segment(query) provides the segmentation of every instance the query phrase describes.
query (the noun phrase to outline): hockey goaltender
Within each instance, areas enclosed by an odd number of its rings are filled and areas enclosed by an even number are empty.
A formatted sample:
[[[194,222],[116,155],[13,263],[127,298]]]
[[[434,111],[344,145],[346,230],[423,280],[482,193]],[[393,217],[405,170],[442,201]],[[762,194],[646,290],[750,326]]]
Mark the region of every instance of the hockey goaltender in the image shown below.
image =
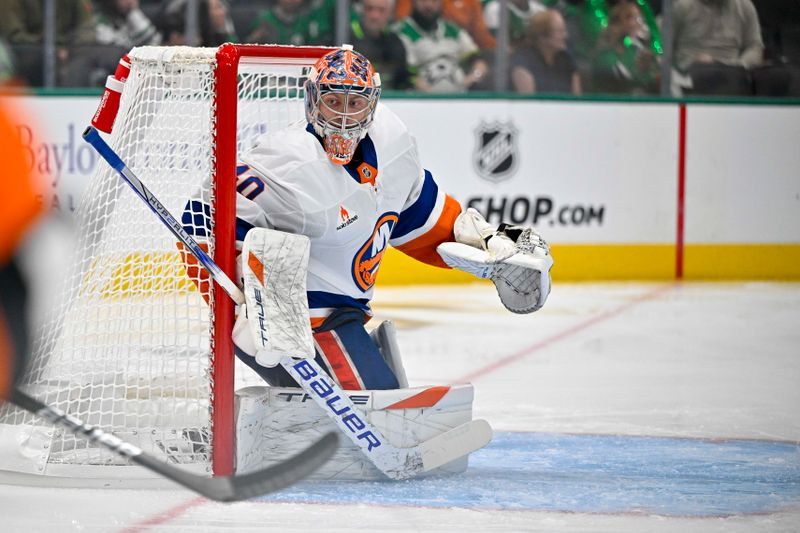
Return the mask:
[[[261,137],[255,147],[240,156],[237,171],[237,246],[241,246],[239,269],[248,303],[240,306],[233,334],[237,356],[271,385],[238,392],[237,463],[240,472],[270,464],[300,449],[334,422],[353,440],[354,446],[343,446],[333,460],[314,475],[318,477],[353,479],[381,478],[388,472],[365,458],[376,444],[356,441],[370,422],[399,449],[415,446],[472,420],[472,386],[409,388],[391,323],[384,322],[370,332],[364,327],[371,315],[370,302],[382,256],[388,244],[425,264],[456,268],[493,281],[502,303],[513,313],[532,313],[543,306],[549,293],[552,261],[548,245],[534,229],[503,224],[494,228],[474,208],[463,211],[458,202],[439,188],[433,175],[420,162],[414,139],[397,116],[380,102],[380,78],[366,57],[346,45],[319,58],[305,82],[305,122]],[[309,356],[345,391],[359,412],[354,411],[324,385],[297,387],[305,375],[280,362],[287,354],[266,339],[292,329],[281,323],[289,308],[295,316],[307,311],[313,333]],[[188,202],[184,219],[197,220],[207,208],[209,191],[206,187]],[[446,463],[438,471],[464,471],[469,447],[460,458],[442,444]],[[269,284],[287,278],[286,283],[271,291],[284,294],[286,302],[269,306]],[[291,245],[286,234],[308,238],[309,250],[300,242]]]

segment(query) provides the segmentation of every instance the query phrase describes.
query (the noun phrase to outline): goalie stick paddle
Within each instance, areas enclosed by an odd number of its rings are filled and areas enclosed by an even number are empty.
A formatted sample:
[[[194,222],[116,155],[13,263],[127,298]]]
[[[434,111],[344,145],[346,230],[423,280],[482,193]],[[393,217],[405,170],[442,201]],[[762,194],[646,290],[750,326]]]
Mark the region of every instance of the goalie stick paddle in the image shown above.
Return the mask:
[[[80,420],[42,402],[17,389],[13,391],[10,400],[20,407],[47,420],[53,424],[65,427],[74,433],[102,446],[120,456],[128,459],[210,499],[223,502],[239,501],[282,489],[307,476],[326,462],[338,448],[338,438],[335,433],[329,432],[308,448],[286,460],[275,465],[258,471],[237,476],[214,477],[210,478],[190,473],[168,464],[144,452],[137,447],[99,428],[86,424]]]
[[[409,448],[396,448],[357,410],[347,394],[325,373],[313,359],[297,359],[286,355],[280,362],[304,390],[379,470],[392,479],[407,479],[460,458],[483,447],[491,440],[492,432],[486,420],[475,420],[461,425],[430,440]],[[243,293],[207,254],[105,141],[94,127],[88,126],[82,136],[132,188],[169,229],[187,248],[207,270],[209,274],[230,296],[238,304],[244,303],[245,297]]]

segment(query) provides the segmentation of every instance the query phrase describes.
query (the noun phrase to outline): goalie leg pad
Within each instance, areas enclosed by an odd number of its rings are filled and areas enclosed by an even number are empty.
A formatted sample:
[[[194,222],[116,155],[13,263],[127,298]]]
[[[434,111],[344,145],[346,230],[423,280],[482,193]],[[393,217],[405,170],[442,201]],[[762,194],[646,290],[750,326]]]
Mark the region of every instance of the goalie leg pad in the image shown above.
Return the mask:
[[[281,461],[292,455],[333,427],[333,423],[302,390],[285,388],[247,387],[236,392],[236,438],[237,474],[247,473]],[[411,447],[472,420],[473,386],[468,384],[450,386],[409,388],[381,391],[353,391],[348,394],[355,405],[392,445],[403,448]],[[373,465],[354,444],[341,440],[339,449],[331,460],[309,477],[313,479],[364,480],[386,480],[386,476]],[[468,465],[468,457],[464,456],[429,472],[423,476],[457,473],[465,471]]]

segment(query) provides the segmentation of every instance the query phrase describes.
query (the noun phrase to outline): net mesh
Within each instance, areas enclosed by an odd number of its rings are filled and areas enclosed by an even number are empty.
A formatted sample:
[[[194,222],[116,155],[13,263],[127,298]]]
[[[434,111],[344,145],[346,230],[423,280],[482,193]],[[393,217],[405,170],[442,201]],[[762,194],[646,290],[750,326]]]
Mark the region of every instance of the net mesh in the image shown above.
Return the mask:
[[[41,400],[171,461],[210,469],[213,355],[213,298],[227,296],[210,294],[197,271],[187,270],[173,236],[105,162],[100,161],[76,214],[80,233],[61,303],[39,332],[24,389]],[[110,144],[163,205],[178,219],[213,171],[215,151],[214,91],[215,49],[172,50],[143,48],[131,53],[132,66]],[[302,81],[306,67],[301,64],[273,65],[263,61],[239,66],[237,144],[240,151],[251,147],[259,134],[303,118]],[[0,469],[49,474],[52,465],[109,465],[125,463],[117,456],[65,430],[53,428],[22,410],[6,407],[0,413],[0,447],[11,441],[17,453],[0,461]],[[198,215],[182,220],[188,232],[215,252],[209,231],[216,198],[212,190]]]

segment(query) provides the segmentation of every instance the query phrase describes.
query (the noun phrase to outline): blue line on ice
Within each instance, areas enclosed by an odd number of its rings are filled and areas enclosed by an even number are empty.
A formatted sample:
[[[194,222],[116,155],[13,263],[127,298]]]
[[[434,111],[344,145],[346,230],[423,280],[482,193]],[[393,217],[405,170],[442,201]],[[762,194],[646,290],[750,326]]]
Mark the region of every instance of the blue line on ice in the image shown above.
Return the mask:
[[[753,440],[734,440],[716,441],[701,439],[497,432],[489,446],[471,456],[469,470],[462,475],[395,482],[345,482],[319,481],[302,483],[264,499],[268,501],[321,503],[341,503],[486,509],[531,510],[594,513],[647,513],[671,516],[711,517],[745,513],[766,513],[800,505],[800,446],[791,443]]]

